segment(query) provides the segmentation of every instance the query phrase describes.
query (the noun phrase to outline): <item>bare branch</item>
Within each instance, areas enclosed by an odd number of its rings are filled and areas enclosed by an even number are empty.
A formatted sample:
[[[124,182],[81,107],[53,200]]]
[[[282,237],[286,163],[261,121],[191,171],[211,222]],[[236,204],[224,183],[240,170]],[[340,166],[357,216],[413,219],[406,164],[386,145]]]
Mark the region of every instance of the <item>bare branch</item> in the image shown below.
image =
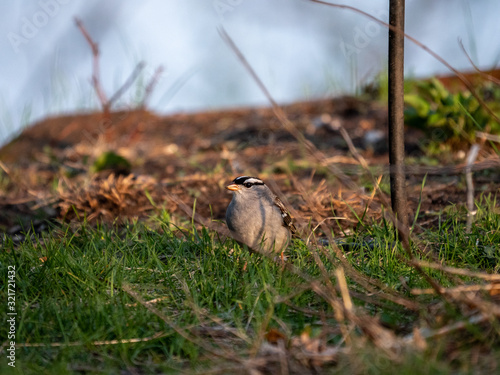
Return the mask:
[[[81,20],[75,17],[75,23],[90,46],[92,51],[93,59],[92,85],[101,104],[104,113],[109,113],[109,103],[101,84],[100,78],[99,61],[99,51],[98,44],[93,41],[90,35],[85,28]]]
[[[103,112],[107,115],[115,101],[117,101],[132,84],[137,78],[145,66],[145,62],[139,62],[131,74],[120,88],[115,93],[112,97],[108,100],[101,83],[99,63],[99,51],[98,44],[93,40],[80,19],[75,17],[75,23],[90,46],[92,51],[93,59],[92,85],[100,102]]]
[[[79,28],[86,40],[89,44],[92,50],[92,54],[95,56],[99,56],[99,51],[98,44],[94,42],[85,28],[81,20],[80,19],[75,17],[75,22],[78,28]]]

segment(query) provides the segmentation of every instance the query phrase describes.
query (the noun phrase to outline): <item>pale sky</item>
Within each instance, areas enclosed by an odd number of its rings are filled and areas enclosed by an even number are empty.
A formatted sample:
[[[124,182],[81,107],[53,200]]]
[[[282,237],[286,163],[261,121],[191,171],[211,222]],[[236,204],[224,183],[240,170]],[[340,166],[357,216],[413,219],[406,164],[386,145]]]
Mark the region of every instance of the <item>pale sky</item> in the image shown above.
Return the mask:
[[[90,85],[92,57],[89,47],[74,24],[75,15],[81,19],[101,50],[101,74],[104,87],[109,96],[122,84],[139,61],[147,63],[142,77],[146,82],[160,64],[165,69],[148,107],[159,113],[187,112],[238,106],[267,105],[266,100],[240,63],[219,36],[217,28],[223,26],[247,58],[275,98],[281,103],[352,93],[363,83],[385,68],[387,63],[387,30],[353,11],[332,8],[302,0],[190,0],[176,1],[144,0],[140,2],[128,0],[40,0],[40,1],[0,2],[0,65],[3,69],[0,81],[0,144],[18,133],[22,124],[54,114],[97,109],[97,102]],[[406,31],[439,54],[457,69],[470,70],[470,65],[457,42],[461,39],[476,64],[485,69],[496,66],[500,58],[500,2],[496,0],[406,0]],[[447,68],[408,41],[405,61],[407,76],[427,76],[447,72]],[[388,0],[355,0],[345,3],[359,8],[387,21]],[[131,106],[135,90],[130,90],[122,99],[121,106]]]

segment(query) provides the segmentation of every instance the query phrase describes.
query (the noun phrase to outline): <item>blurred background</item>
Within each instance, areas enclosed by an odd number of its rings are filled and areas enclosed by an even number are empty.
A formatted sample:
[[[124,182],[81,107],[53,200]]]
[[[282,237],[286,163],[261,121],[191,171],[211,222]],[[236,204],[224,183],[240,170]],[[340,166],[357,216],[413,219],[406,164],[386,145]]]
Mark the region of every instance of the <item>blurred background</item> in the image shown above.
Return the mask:
[[[140,2],[117,0],[99,1],[41,0],[0,3],[0,64],[2,68],[0,83],[0,145],[11,139],[26,125],[49,115],[95,110],[100,108],[90,82],[92,71],[92,55],[89,46],[75,25],[74,17],[79,17],[100,49],[101,79],[108,97],[118,89],[141,60],[146,64],[139,78],[112,109],[134,108],[159,65],[165,68],[148,103],[148,108],[159,113],[188,112],[242,106],[267,105],[266,99],[219,35],[217,28],[223,26],[247,58],[277,101],[282,103],[356,93],[364,85],[372,82],[387,65],[387,29],[359,14],[302,0],[185,0],[181,2],[166,2],[158,0],[144,0]],[[457,69],[468,71],[473,69],[458,43],[461,39],[474,63],[484,70],[497,66],[500,56],[500,21],[500,2],[496,0],[414,1],[406,0],[406,31],[444,58]],[[448,73],[446,68],[421,49],[406,41],[406,76],[421,77]],[[388,17],[388,0],[356,0],[347,3],[386,21]]]

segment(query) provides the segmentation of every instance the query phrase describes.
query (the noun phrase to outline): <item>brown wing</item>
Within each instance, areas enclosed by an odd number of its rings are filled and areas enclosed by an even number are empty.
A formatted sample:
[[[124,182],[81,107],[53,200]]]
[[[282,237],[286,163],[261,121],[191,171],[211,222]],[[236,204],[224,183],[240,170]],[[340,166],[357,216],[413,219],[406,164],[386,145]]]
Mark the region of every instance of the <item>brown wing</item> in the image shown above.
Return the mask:
[[[283,225],[288,228],[291,232],[292,234],[296,234],[297,230],[293,222],[293,220],[286,208],[280,199],[276,196],[275,196],[274,200],[274,204],[280,209],[282,218],[283,218]]]

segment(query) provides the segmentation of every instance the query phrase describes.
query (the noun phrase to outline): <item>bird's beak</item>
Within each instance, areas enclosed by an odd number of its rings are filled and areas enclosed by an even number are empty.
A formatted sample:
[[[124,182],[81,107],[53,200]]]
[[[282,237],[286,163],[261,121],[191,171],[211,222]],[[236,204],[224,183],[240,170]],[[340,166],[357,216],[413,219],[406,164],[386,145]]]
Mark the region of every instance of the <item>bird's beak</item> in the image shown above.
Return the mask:
[[[236,184],[231,184],[227,186],[226,185],[226,189],[233,191],[238,191],[240,189],[238,185]]]

